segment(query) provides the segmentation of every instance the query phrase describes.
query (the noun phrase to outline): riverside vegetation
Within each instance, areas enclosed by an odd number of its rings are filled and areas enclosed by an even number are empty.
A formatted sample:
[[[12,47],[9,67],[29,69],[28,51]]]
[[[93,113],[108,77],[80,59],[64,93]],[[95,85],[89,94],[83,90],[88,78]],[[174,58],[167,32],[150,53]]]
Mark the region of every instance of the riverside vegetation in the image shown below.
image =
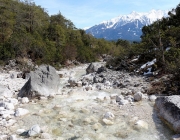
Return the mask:
[[[70,61],[76,60],[83,63],[95,61],[104,54],[110,55],[118,60],[113,62],[117,65],[125,59],[127,60],[137,56],[140,56],[138,63],[143,63],[156,58],[157,62],[154,68],[162,68],[163,73],[172,73],[179,74],[179,59],[180,55],[179,44],[180,34],[179,36],[180,26],[180,4],[169,12],[169,17],[159,20],[148,26],[144,26],[142,30],[141,42],[130,42],[120,39],[116,41],[107,41],[104,39],[95,39],[91,34],[86,34],[84,30],[76,28],[72,22],[64,17],[60,12],[58,14],[49,16],[47,11],[30,0],[21,1],[17,0],[0,0],[0,56],[1,64],[5,63],[9,60],[15,58],[19,64],[24,64],[23,58],[30,58],[34,62],[38,64],[46,63],[58,67],[66,64]]]

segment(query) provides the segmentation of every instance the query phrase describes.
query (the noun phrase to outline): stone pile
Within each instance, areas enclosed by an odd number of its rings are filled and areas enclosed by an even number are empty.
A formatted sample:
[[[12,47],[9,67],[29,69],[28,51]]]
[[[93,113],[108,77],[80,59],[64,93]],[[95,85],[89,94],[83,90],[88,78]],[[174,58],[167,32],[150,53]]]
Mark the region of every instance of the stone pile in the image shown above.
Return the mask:
[[[120,71],[115,71],[105,68],[104,65],[96,64],[91,63],[87,68],[86,71],[86,75],[82,76],[79,80],[71,78],[70,76],[69,81],[68,79],[69,86],[74,88],[76,87],[80,87],[82,86],[85,91],[96,90],[103,90],[116,89],[120,89],[121,93],[117,94],[116,98],[116,102],[120,105],[123,105],[134,102],[135,101],[140,101],[143,99],[148,99],[153,102],[155,101],[156,95],[154,98],[150,96],[149,98],[147,94],[145,93],[147,92],[149,85],[149,83],[147,83],[145,77],[142,81],[142,78],[134,75],[131,75],[128,73]]]

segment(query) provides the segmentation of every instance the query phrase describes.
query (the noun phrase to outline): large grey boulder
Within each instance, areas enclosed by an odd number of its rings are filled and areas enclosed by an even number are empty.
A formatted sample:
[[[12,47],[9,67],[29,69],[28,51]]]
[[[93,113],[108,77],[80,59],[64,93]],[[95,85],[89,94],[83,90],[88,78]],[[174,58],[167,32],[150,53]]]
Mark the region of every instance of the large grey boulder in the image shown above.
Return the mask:
[[[60,85],[60,80],[58,74],[56,72],[55,68],[51,66],[47,65],[42,65],[34,71],[31,71],[30,73],[30,77],[29,79],[21,89],[19,93],[18,92],[18,97],[24,97],[41,96],[53,96],[58,93],[59,83]]]
[[[86,70],[86,74],[92,73],[97,71],[98,69],[98,68],[95,64],[91,63],[87,68]]]
[[[158,112],[159,117],[169,125],[175,132],[180,133],[180,96],[178,95],[172,95],[174,96],[170,96],[158,97],[155,101],[155,106]]]

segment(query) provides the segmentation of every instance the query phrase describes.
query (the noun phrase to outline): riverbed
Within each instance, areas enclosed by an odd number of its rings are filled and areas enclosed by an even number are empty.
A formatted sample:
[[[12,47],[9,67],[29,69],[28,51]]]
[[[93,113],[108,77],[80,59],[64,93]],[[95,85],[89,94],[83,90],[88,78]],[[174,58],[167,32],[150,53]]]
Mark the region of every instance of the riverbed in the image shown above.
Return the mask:
[[[32,125],[38,124],[44,133],[48,133],[51,137],[48,139],[65,140],[132,140],[169,140],[174,133],[164,124],[161,121],[158,117],[154,108],[154,102],[149,101],[147,94],[141,101],[135,102],[131,102],[127,104],[123,105],[119,105],[116,101],[116,96],[127,90],[127,89],[112,88],[108,88],[99,90],[92,86],[92,90],[86,90],[82,87],[68,87],[68,79],[72,77],[77,80],[86,74],[86,69],[88,65],[75,66],[75,67],[62,69],[56,72],[63,75],[60,80],[61,84],[58,94],[52,98],[46,99],[34,99],[26,104],[20,104],[20,107],[27,109],[30,113],[24,116],[17,118],[17,123],[11,127],[9,133],[13,134],[17,134],[17,130],[20,129],[28,130]],[[111,112],[115,117],[107,122],[102,119],[107,112]],[[134,77],[135,82],[139,81],[148,87],[148,84],[143,77]],[[16,136],[22,139],[42,139],[40,136],[31,138],[32,137]],[[141,126],[136,122],[143,122]]]

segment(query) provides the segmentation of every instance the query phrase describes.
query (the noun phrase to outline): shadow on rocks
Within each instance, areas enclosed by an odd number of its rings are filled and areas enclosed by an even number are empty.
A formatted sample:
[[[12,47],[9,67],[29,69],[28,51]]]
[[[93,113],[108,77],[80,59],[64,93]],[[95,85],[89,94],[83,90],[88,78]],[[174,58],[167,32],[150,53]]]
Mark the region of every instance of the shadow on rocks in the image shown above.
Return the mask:
[[[158,112],[155,105],[153,106],[152,104],[153,108],[153,112],[152,117],[156,127],[156,130],[159,132],[158,137],[159,135],[159,140],[171,140],[172,136],[175,134],[164,121],[162,121],[158,114]]]

